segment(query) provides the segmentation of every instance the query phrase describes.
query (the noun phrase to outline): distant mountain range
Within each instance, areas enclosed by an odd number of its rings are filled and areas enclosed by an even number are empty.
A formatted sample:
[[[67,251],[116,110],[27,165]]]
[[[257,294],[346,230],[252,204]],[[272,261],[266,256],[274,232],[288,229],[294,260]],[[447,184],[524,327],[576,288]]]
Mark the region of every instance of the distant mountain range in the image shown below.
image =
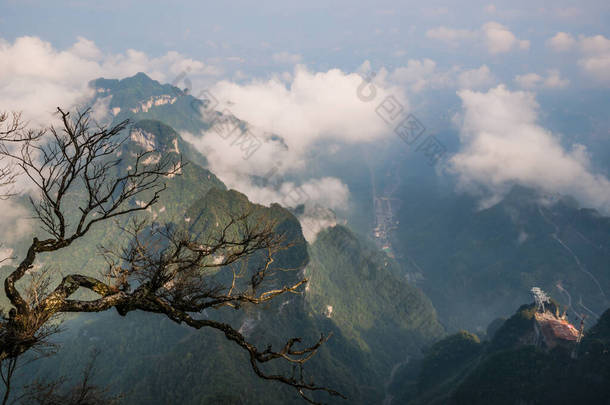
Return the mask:
[[[610,310],[606,311],[599,320],[585,335],[581,342],[576,341],[578,333],[565,335],[555,326],[545,325],[551,321],[561,326],[566,322],[554,312],[559,310],[554,302],[544,311],[539,310],[535,304],[524,305],[509,319],[490,326],[487,340],[481,341],[476,335],[463,331],[445,338],[426,350],[425,356],[402,367],[398,372],[391,390],[395,403],[415,405],[420,404],[486,404],[490,403],[511,405],[519,403],[536,404],[606,404],[610,399],[610,390],[607,384],[610,373]]]
[[[468,196],[442,192],[437,187],[420,184],[415,188],[404,186],[401,191],[402,205],[397,218],[401,222],[395,234],[395,245],[405,265],[417,264],[418,269],[409,270],[420,272],[423,278],[418,284],[432,300],[444,324],[452,331],[467,327],[481,332],[493,318],[507,315],[506,311],[528,301],[530,287],[537,285],[550,292],[562,305],[567,306],[569,315],[588,314],[588,327],[610,306],[610,273],[607,268],[610,260],[610,218],[604,217],[595,211],[581,208],[571,198],[543,196],[533,190],[515,187],[503,201],[488,209],[478,210],[474,199]]]

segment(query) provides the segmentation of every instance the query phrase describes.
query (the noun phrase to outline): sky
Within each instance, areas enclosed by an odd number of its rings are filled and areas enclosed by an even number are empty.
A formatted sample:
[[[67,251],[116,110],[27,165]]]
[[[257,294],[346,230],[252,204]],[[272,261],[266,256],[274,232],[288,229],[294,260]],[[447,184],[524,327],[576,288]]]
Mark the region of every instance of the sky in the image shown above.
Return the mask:
[[[86,83],[96,77],[123,78],[141,71],[162,82],[175,82],[177,78],[197,96],[198,89],[209,89],[238,116],[266,131],[282,134],[288,147],[281,172],[299,171],[307,162],[306,149],[316,142],[363,144],[394,135],[392,129],[382,122],[373,104],[365,104],[355,91],[367,76],[377,92],[376,104],[392,95],[405,112],[424,110],[434,92],[442,92],[456,104],[449,118],[461,144],[442,170],[454,176],[460,190],[480,195],[482,207],[499,202],[514,183],[576,197],[582,204],[610,215],[610,183],[606,174],[592,163],[590,144],[569,135],[555,132],[542,123],[547,113],[537,100],[591,91],[610,93],[610,1],[407,1],[301,1],[217,2],[197,1],[66,1],[0,0],[0,110],[21,110],[35,122],[48,122],[55,105],[75,105],[93,96]],[[270,140],[248,165],[237,155],[208,156],[223,180],[241,187],[244,172],[261,175],[272,168],[279,145]],[[319,188],[326,187],[341,198],[328,204],[339,207],[349,198],[349,191],[339,178],[308,179],[311,194],[325,195]],[[215,142],[197,133],[183,135],[207,153]],[[248,189],[267,203],[269,190]],[[595,136],[610,137],[609,127],[605,127]]]
[[[542,75],[549,69],[557,69],[565,75],[576,75],[582,68],[574,65],[575,60],[550,49],[546,41],[559,32],[570,33],[574,38],[608,34],[610,4],[605,1],[516,1],[504,2],[472,1],[461,2],[407,1],[309,1],[305,2],[265,1],[260,2],[246,1],[220,2],[198,1],[66,1],[3,0],[0,5],[0,37],[11,42],[21,36],[35,36],[49,42],[59,49],[68,49],[80,36],[92,40],[105,53],[122,53],[129,49],[139,50],[152,57],[158,57],[172,51],[216,66],[226,74],[263,75],[290,67],[295,62],[303,63],[315,70],[334,68],[353,70],[365,60],[370,60],[376,70],[382,67],[390,69],[406,65],[409,60],[428,58],[447,69],[457,65],[472,68],[487,64],[496,75],[506,80],[518,75],[534,73]],[[518,43],[511,44],[510,32],[518,40],[529,41],[528,49],[521,49]],[[507,31],[491,30],[489,23],[501,24]],[[578,84],[591,85],[586,76],[578,76]]]

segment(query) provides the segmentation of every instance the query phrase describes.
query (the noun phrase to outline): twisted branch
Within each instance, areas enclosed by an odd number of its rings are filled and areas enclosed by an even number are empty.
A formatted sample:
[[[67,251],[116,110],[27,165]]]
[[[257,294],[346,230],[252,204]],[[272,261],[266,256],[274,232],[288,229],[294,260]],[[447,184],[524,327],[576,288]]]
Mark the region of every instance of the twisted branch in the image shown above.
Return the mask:
[[[134,219],[123,229],[132,239],[119,250],[102,248],[107,267],[103,273],[103,280],[79,274],[66,275],[51,289],[51,275],[44,271],[30,278],[25,297],[15,285],[34,267],[39,254],[64,249],[87,234],[96,223],[146,210],[157,202],[165,187],[162,178],[180,174],[183,164],[164,157],[152,163],[147,150],[137,153],[129,169],[121,173],[120,148],[125,139],[118,138],[127,125],[127,120],[111,128],[91,127],[89,109],[74,115],[57,108],[62,125],[59,129],[52,127],[35,133],[20,125],[18,116],[14,116],[13,123],[0,129],[0,158],[11,159],[39,190],[39,199],[30,199],[36,216],[49,238],[43,239],[33,238],[25,256],[5,280],[4,290],[13,307],[8,316],[0,318],[0,362],[11,362],[27,351],[44,345],[48,336],[56,331],[52,319],[64,313],[105,311],[114,308],[121,316],[137,310],[161,314],[176,322],[196,329],[209,328],[221,331],[227,338],[249,353],[251,367],[258,377],[291,386],[308,402],[317,403],[306,394],[318,391],[342,397],[337,391],[304,380],[302,367],[331,336],[322,336],[313,346],[297,349],[301,338],[292,338],[277,352],[270,346],[261,351],[229,324],[193,316],[209,308],[216,309],[227,306],[238,309],[245,305],[260,305],[284,294],[300,294],[307,278],[284,285],[273,285],[272,275],[281,270],[273,267],[275,254],[292,246],[282,235],[275,232],[276,223],[252,211],[231,215],[217,232],[208,232],[203,239],[187,230],[180,230],[170,226],[152,227],[145,222]],[[275,359],[299,366],[300,377],[265,373],[260,366]],[[232,272],[231,284],[226,285],[215,280],[215,275],[229,268]],[[86,290],[98,296],[90,301],[71,298],[78,290]],[[77,210],[67,208],[65,201],[67,195],[78,197]],[[145,193],[145,203],[130,207],[129,201]],[[5,121],[7,116],[0,116],[0,124]],[[12,142],[19,148],[8,146]]]

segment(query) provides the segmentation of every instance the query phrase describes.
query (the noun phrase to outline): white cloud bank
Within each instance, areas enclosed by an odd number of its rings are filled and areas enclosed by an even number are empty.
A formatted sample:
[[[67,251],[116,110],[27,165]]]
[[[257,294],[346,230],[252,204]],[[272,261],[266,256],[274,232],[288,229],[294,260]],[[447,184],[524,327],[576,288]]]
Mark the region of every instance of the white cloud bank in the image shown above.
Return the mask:
[[[184,138],[193,144],[207,156],[210,167],[228,186],[243,191],[255,202],[266,204],[274,202],[293,207],[304,203],[311,214],[313,205],[342,211],[348,207],[349,189],[338,179],[329,177],[311,178],[307,166],[313,162],[312,156],[319,152],[327,154],[333,150],[333,145],[367,143],[392,134],[392,128],[375,111],[386,97],[394,97],[397,109],[401,109],[404,116],[408,111],[408,103],[403,91],[397,86],[390,86],[387,81],[387,72],[381,72],[369,83],[358,73],[347,73],[337,69],[332,69],[325,72],[312,72],[302,66],[297,66],[292,74],[274,77],[268,80],[257,80],[242,84],[226,81],[219,82],[209,90],[219,101],[218,111],[226,111],[251,124],[251,131],[263,144],[245,160],[243,151],[233,143],[237,135],[225,139],[214,131],[220,127],[214,127],[202,134],[183,134]],[[366,62],[361,69],[366,71],[371,68]],[[308,239],[317,233],[317,229],[308,233]]]
[[[532,93],[520,91],[512,92],[501,85],[484,93],[467,90],[457,92],[463,104],[463,114],[460,132],[462,147],[460,152],[450,160],[451,170],[458,175],[460,186],[464,189],[482,193],[486,198],[483,205],[490,205],[502,198],[512,185],[519,184],[547,192],[575,196],[583,205],[596,208],[606,215],[610,213],[610,181],[605,177],[591,171],[589,158],[585,146],[575,144],[569,151],[563,148],[557,136],[537,124],[538,106]]]
[[[391,87],[381,79],[375,81],[376,98],[371,102],[365,102],[358,97],[357,91],[364,79],[357,73],[345,73],[338,69],[332,69],[325,72],[311,72],[302,66],[297,66],[288,84],[275,78],[265,81],[255,81],[242,85],[226,81],[219,82],[211,90],[221,101],[230,102],[229,108],[236,116],[265,131],[282,135],[290,149],[301,153],[311,144],[317,141],[331,139],[347,142],[360,142],[373,140],[388,132],[388,127],[375,112],[376,104],[380,103],[386,96],[393,95],[399,99],[403,105],[407,104],[403,91],[397,87]]]
[[[392,132],[374,110],[385,97],[392,95],[407,109],[406,99],[398,87],[389,88],[380,77],[372,84],[366,83],[357,73],[345,73],[335,69],[318,73],[310,72],[302,67],[297,67],[293,75],[287,74],[265,81],[254,81],[243,85],[222,81],[212,87],[213,92],[238,117],[248,122],[261,133],[265,143],[250,159],[245,160],[239,147],[231,148],[227,141],[217,136],[190,139],[196,144],[206,150],[211,166],[229,185],[245,192],[255,201],[264,202],[277,201],[289,206],[304,202],[297,199],[292,205],[288,196],[296,190],[305,193],[307,200],[329,208],[345,208],[348,204],[349,190],[340,180],[327,177],[313,179],[296,175],[306,164],[312,146],[319,142],[336,143],[368,142]],[[151,57],[141,52],[131,49],[119,54],[106,54],[91,41],[81,38],[68,49],[58,49],[37,37],[21,37],[12,42],[0,39],[0,110],[22,111],[32,124],[47,125],[55,120],[52,116],[57,106],[69,109],[85,103],[92,95],[87,82],[98,77],[122,78],[142,71],[160,82],[169,82],[186,71],[193,82],[216,76],[221,72],[218,68],[173,52],[157,57]],[[257,186],[251,182],[251,176],[265,177],[270,171],[275,173],[273,180],[282,179],[277,187]],[[293,63],[301,59],[297,54],[279,53],[275,55],[276,62]],[[374,100],[367,102],[358,97],[359,86],[364,92],[375,91]],[[99,111],[106,109],[105,100],[100,100]],[[279,134],[282,138],[270,137],[271,133]]]
[[[89,81],[101,77],[121,78],[142,71],[161,81],[170,81],[188,68],[192,78],[216,75],[218,70],[199,61],[193,60],[172,51],[158,58],[152,58],[141,52],[134,50],[128,50],[122,54],[105,54],[91,41],[84,38],[78,38],[77,42],[67,49],[59,50],[37,37],[26,36],[18,38],[12,43],[0,38],[0,111],[22,111],[24,118],[33,126],[47,126],[56,123],[53,115],[58,106],[67,109],[76,107],[86,102],[93,94],[88,85]],[[16,241],[30,233],[32,229],[31,213],[14,199],[0,200],[0,244],[0,260],[11,254],[11,247]],[[30,185],[22,175],[15,186],[16,190],[27,193]]]
[[[232,139],[222,139],[212,127],[203,138],[191,138],[199,148],[210,155],[211,163],[219,172],[234,171],[241,174],[264,176],[274,167],[281,174],[302,169],[307,162],[307,156],[312,153],[312,147],[322,142],[349,143],[360,143],[373,141],[391,133],[391,127],[375,112],[380,103],[389,96],[393,96],[403,109],[403,115],[408,111],[408,103],[403,91],[398,86],[390,87],[382,74],[368,84],[361,75],[354,73],[345,73],[337,69],[314,73],[301,66],[297,66],[292,74],[263,81],[257,80],[244,84],[225,81],[220,81],[209,90],[220,102],[217,110],[227,111],[250,124],[255,135],[266,142],[249,158],[245,160],[241,149],[229,147]],[[359,88],[364,96],[374,95],[374,99],[364,101],[359,95]],[[277,134],[281,139],[270,135]]]
[[[68,109],[86,101],[92,94],[87,82],[100,77],[121,78],[133,75],[138,72],[146,73],[156,80],[168,82],[189,68],[189,77],[194,78],[220,74],[219,69],[184,56],[176,52],[169,52],[157,58],[152,58],[141,52],[131,49],[121,54],[105,54],[91,41],[84,38],[78,38],[77,42],[68,49],[58,50],[49,43],[36,37],[27,36],[18,38],[13,43],[0,39],[0,111],[23,111],[25,116],[36,124],[48,125],[57,106]]]

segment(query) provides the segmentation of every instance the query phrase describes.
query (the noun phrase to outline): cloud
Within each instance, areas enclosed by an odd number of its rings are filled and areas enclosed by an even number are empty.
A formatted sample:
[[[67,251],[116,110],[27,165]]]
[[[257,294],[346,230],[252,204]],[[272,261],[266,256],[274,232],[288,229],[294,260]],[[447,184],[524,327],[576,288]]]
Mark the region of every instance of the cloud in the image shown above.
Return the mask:
[[[0,217],[0,260],[1,260],[11,255],[14,244],[32,232],[33,226],[31,213],[21,204],[12,199],[0,200],[0,210],[3,214]]]
[[[576,41],[572,35],[568,33],[563,32],[559,32],[547,41],[547,45],[552,48],[556,52],[563,52],[571,50],[575,45]]]
[[[602,35],[598,35],[590,37],[579,37],[579,48],[583,56],[578,62],[579,65],[583,71],[595,80],[601,83],[610,84],[610,40]]]
[[[298,54],[294,54],[286,52],[281,52],[279,53],[274,53],[272,56],[273,61],[279,64],[295,65],[296,64],[300,63],[302,59],[302,55]]]
[[[176,52],[169,52],[157,58],[152,58],[141,52],[132,49],[120,54],[105,54],[90,39],[78,38],[77,42],[67,49],[63,50],[55,49],[51,44],[36,37],[26,36],[11,42],[0,39],[0,111],[23,111],[25,116],[35,124],[48,125],[57,106],[61,106],[68,109],[85,102],[92,94],[87,84],[90,80],[100,77],[122,77],[131,76],[138,72],[145,72],[155,79],[168,82],[185,70],[195,81],[199,77],[215,76],[222,72],[218,68],[184,56]]]
[[[428,88],[439,88],[448,87],[453,84],[454,79],[449,72],[442,72],[437,69],[437,63],[428,58],[420,60],[411,59],[407,61],[407,65],[397,68],[389,74],[389,79],[393,82],[407,87],[410,92],[416,93]]]
[[[97,122],[102,123],[107,117],[111,116],[109,107],[112,97],[108,96],[106,97],[99,97],[95,102],[92,107],[91,113],[91,117]]]
[[[476,38],[477,34],[476,31],[467,30],[465,29],[455,29],[443,26],[441,26],[436,28],[428,30],[426,33],[426,36],[431,39],[439,40],[448,43],[453,44],[457,44],[457,42]]]
[[[427,31],[425,35],[429,38],[442,41],[450,45],[455,46],[460,42],[469,41],[475,41],[482,42],[487,50],[492,55],[504,53],[517,49],[524,50],[528,50],[530,46],[530,40],[520,40],[506,27],[500,23],[491,21],[486,23],[478,30],[455,29],[442,26]]]
[[[458,66],[454,66],[447,69],[439,69],[435,61],[426,58],[421,60],[412,59],[408,61],[406,66],[398,67],[388,74],[388,81],[395,83],[406,88],[409,93],[418,93],[424,90],[431,89],[463,88],[476,89],[488,87],[494,84],[496,80],[487,65],[483,65],[478,68],[468,69]]]
[[[337,219],[335,212],[332,210],[323,208],[319,206],[311,208],[306,207],[298,216],[301,223],[304,237],[310,243],[314,242],[318,233],[323,229],[336,226],[339,223],[346,224],[345,220],[341,221]]]
[[[584,146],[575,144],[568,151],[563,148],[558,137],[538,124],[538,106],[532,93],[520,91],[512,92],[501,85],[486,92],[466,90],[458,92],[463,108],[463,113],[460,131],[461,149],[450,161],[451,171],[458,176],[460,188],[485,196],[483,203],[498,202],[514,184],[535,188],[548,193],[557,193],[574,196],[584,205],[596,208],[605,214],[610,214],[610,181],[602,175],[591,172],[590,159]]]
[[[597,81],[608,84],[610,84],[610,54],[605,54],[607,55],[602,55],[584,58],[579,60],[579,66],[588,74]]]
[[[610,52],[610,39],[606,38],[602,35],[594,35],[596,36],[587,37],[583,36],[579,37],[579,44],[582,52],[587,55],[592,55],[605,54]]]
[[[244,84],[221,81],[210,87],[213,92],[233,114],[250,124],[249,128],[259,134],[262,145],[249,159],[245,159],[242,148],[212,133],[185,136],[207,155],[211,168],[230,186],[245,192],[256,202],[280,202],[294,190],[304,192],[309,203],[339,209],[347,207],[349,191],[340,180],[332,178],[309,178],[299,175],[319,145],[334,146],[342,144],[371,142],[385,136],[393,136],[390,126],[375,112],[381,101],[392,96],[406,113],[409,107],[403,88],[391,83],[388,72],[382,69],[372,83],[367,83],[360,74],[331,69],[325,72],[312,72],[298,65],[292,74],[286,72],[267,80],[253,80]],[[21,37],[12,42],[0,40],[0,110],[23,110],[26,117],[41,125],[49,125],[56,106],[72,108],[89,100],[92,94],[87,82],[98,77],[122,78],[141,71],[162,82],[169,82],[186,71],[192,81],[214,79],[222,72],[219,68],[172,51],[155,58],[134,49],[114,54],[104,52],[88,39],[80,38],[70,47],[58,49],[37,37]],[[443,72],[435,72],[435,64],[432,60],[410,61],[405,72],[396,72],[417,82],[416,77],[430,73],[425,80],[426,86],[443,85]],[[93,107],[94,118],[101,119],[108,114],[109,98],[99,98]],[[278,53],[274,55],[275,62],[294,63],[302,59],[298,54]],[[358,96],[359,91],[367,92],[374,91],[374,100],[370,101]],[[259,183],[274,171],[274,186]]]
[[[521,88],[526,89],[544,88],[553,89],[561,89],[569,86],[570,80],[562,78],[559,71],[555,69],[552,69],[547,72],[547,76],[544,77],[536,73],[530,73],[522,75],[517,75],[514,80]]]
[[[491,73],[487,65],[483,65],[477,69],[465,70],[459,74],[458,79],[459,88],[464,89],[477,89],[491,86],[495,81],[495,79]]]
[[[548,74],[543,83],[544,87],[554,89],[559,89],[567,87],[569,85],[570,81],[566,79],[561,78],[560,72],[555,69],[548,70]]]
[[[218,74],[217,69],[202,62],[188,58],[175,52],[169,52],[157,58],[151,58],[141,52],[129,50],[122,54],[105,54],[91,41],[81,37],[69,48],[62,50],[55,49],[51,44],[36,37],[27,36],[18,38],[13,43],[0,39],[0,111],[22,111],[24,119],[30,122],[31,126],[47,126],[55,123],[54,113],[57,106],[69,109],[82,105],[88,101],[93,94],[88,85],[90,80],[100,77],[126,77],[142,71],[159,80],[168,81],[183,71],[188,70],[193,78]],[[17,199],[0,201],[0,242],[5,254],[19,239],[32,232],[31,214]],[[99,98],[93,107],[93,118],[100,120],[107,115],[110,98]],[[32,185],[24,175],[18,177],[15,189],[24,194],[32,192]]]
[[[526,40],[520,40],[507,28],[501,24],[496,22],[489,22],[483,25],[482,30],[485,42],[489,53],[494,54],[505,53],[517,48],[524,50],[529,49],[530,43]]]
[[[367,102],[358,97],[359,86],[369,87],[358,73],[345,73],[338,69],[332,69],[325,72],[311,72],[302,66],[297,66],[292,76],[285,78],[291,80],[288,84],[279,78],[275,78],[265,81],[256,80],[246,84],[239,84],[227,81],[220,81],[211,88],[212,92],[233,114],[265,132],[279,134],[290,150],[302,155],[312,143],[323,140],[337,140],[349,143],[372,141],[388,133],[389,129],[384,121],[380,119],[375,110],[377,106],[386,96],[394,95],[407,109],[407,98],[398,86],[390,86],[381,74],[374,82],[376,94],[375,101]]]
[[[605,54],[607,55],[602,55],[584,58],[579,60],[579,66],[583,69],[585,73],[589,74],[595,80],[606,84],[610,84],[610,54]]]
[[[536,87],[543,81],[543,77],[538,74],[534,73],[527,73],[529,74],[519,75],[515,76],[515,81],[521,88],[528,89],[532,89]]]
[[[303,204],[309,209],[314,205],[343,211],[348,207],[349,189],[340,180],[332,177],[312,178],[305,169],[318,153],[330,153],[334,145],[357,144],[371,142],[392,134],[392,129],[375,111],[386,97],[394,97],[406,114],[409,105],[403,91],[397,86],[388,85],[388,72],[382,71],[369,83],[359,74],[333,69],[323,72],[312,72],[302,66],[296,66],[292,75],[279,75],[267,80],[254,80],[243,84],[222,80],[209,89],[219,102],[218,109],[247,122],[246,133],[250,140],[256,140],[258,147],[247,157],[237,141],[240,131],[227,137],[222,131],[231,120],[216,122],[215,126],[201,134],[182,133],[183,138],[192,144],[207,157],[210,169],[226,184],[245,193],[253,201],[264,204],[275,202],[291,207]],[[362,68],[366,72],[371,66],[365,63]]]
[[[547,41],[547,45],[556,52],[567,52],[573,50],[577,50],[580,54],[577,64],[586,75],[601,84],[610,85],[610,40],[602,35],[586,36],[580,35],[576,40],[572,34],[564,32],[559,32]]]

